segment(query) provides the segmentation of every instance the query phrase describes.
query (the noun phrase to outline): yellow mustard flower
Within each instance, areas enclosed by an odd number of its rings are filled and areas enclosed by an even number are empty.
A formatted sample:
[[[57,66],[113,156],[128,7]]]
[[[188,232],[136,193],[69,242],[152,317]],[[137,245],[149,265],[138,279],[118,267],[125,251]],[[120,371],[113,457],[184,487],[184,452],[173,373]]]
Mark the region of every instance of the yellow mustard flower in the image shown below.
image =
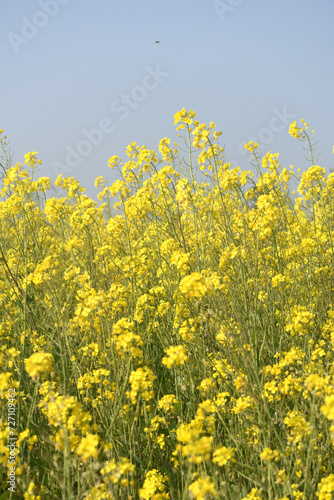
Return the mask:
[[[82,438],[77,448],[76,447],[76,452],[82,459],[85,463],[90,458],[97,458],[98,456],[98,449],[97,449],[100,439],[98,435],[89,433],[84,437]]]
[[[33,378],[37,377],[37,376],[51,372],[54,360],[52,353],[38,352],[31,355],[29,358],[25,359],[25,367],[28,374]]]
[[[169,494],[163,492],[165,487],[164,483],[168,480],[167,476],[163,476],[157,469],[153,469],[146,473],[145,480],[143,486],[139,491],[139,498],[145,500],[158,500],[169,499]]]
[[[318,490],[316,494],[319,500],[330,500],[333,498],[334,492],[334,474],[330,474],[330,475],[326,477],[321,479],[320,483],[318,485]]]
[[[205,500],[206,495],[209,494],[213,495],[217,495],[217,491],[214,487],[214,483],[213,482],[209,476],[205,476],[207,477],[201,477],[197,480],[190,484],[188,488],[193,498],[197,500]]]
[[[170,369],[174,366],[179,366],[185,363],[188,359],[187,351],[186,347],[182,346],[183,345],[179,345],[177,346],[172,346],[166,349],[165,350],[167,356],[162,358],[162,362],[166,367]]]
[[[235,448],[228,448],[224,446],[223,447],[217,448],[215,450],[213,454],[213,457],[212,462],[218,464],[216,465],[222,466],[226,465],[229,461],[233,459],[235,450],[233,449]]]

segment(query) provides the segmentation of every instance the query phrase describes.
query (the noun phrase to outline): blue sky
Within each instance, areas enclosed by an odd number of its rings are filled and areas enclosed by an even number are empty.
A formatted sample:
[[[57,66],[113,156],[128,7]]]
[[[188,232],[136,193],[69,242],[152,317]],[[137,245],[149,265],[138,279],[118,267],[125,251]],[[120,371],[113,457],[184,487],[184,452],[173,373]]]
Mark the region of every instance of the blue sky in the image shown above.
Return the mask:
[[[318,163],[330,170],[334,165],[333,87],[334,75],[333,57],[334,33],[332,27],[334,4],[333,0],[180,0],[36,0],[6,1],[1,4],[0,35],[2,69],[0,108],[0,126],[6,133],[14,153],[14,163],[22,161],[26,152],[36,150],[43,163],[39,173],[55,179],[60,172],[77,178],[90,196],[96,198],[94,179],[103,174],[111,183],[117,175],[106,166],[110,156],[118,155],[125,159],[125,148],[132,141],[156,150],[161,137],[176,138],[173,116],[182,107],[195,110],[200,123],[214,121],[222,132],[219,142],[226,147],[226,159],[248,169],[249,165],[241,146],[250,139],[258,139],[264,151],[279,152],[281,165],[288,167],[292,164],[303,171],[308,166],[301,145],[288,134],[289,122],[303,118],[315,129],[320,157]]]

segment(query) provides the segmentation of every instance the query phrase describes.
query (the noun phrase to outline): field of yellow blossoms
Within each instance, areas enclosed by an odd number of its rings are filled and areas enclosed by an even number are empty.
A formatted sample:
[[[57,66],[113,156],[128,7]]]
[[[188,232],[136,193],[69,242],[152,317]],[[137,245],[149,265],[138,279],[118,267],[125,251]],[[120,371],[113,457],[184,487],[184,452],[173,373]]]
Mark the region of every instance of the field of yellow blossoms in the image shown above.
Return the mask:
[[[91,200],[75,178],[59,176],[53,185],[48,177],[37,177],[39,161],[36,151],[25,155],[24,165],[10,166],[7,141],[1,130],[2,166],[0,265],[1,321],[0,380],[1,412],[0,429],[1,499],[163,500],[211,499],[244,500],[330,500],[334,498],[334,306],[334,174],[326,175],[325,169],[314,163],[314,133],[303,120],[291,124],[289,133],[308,148],[309,164],[302,175],[280,165],[277,154],[261,153],[258,143],[245,144],[253,170],[245,171],[226,162],[213,121],[208,127],[195,120],[195,112],[182,110],[175,114],[180,146],[163,137],[156,152],[132,143],[127,147],[127,161],[111,156],[108,166],[119,171],[119,178],[110,187],[102,176],[96,179],[99,203]]]

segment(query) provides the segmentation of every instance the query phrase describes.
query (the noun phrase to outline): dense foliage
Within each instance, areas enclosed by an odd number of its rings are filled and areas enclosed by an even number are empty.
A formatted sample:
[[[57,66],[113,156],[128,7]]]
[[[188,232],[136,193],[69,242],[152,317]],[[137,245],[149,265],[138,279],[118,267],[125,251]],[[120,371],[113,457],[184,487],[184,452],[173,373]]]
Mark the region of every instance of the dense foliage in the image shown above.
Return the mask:
[[[25,155],[25,165],[10,166],[6,158],[6,137],[1,139],[4,154],[0,214],[1,371],[0,376],[1,415],[0,460],[3,464],[0,492],[9,491],[9,498],[42,499],[211,499],[330,500],[334,495],[333,455],[334,385],[333,235],[334,175],[314,163],[313,135],[305,122],[290,124],[290,134],[309,146],[311,166],[301,175],[279,165],[277,153],[261,155],[258,144],[251,141],[245,146],[258,173],[243,171],[226,162],[214,123],[207,126],[194,120],[195,112],[182,110],[175,115],[181,146],[165,138],[160,141],[159,154],[133,143],[127,148],[128,161],[110,157],[109,166],[120,171],[119,179],[110,186],[101,176],[96,179],[100,204],[87,197],[76,179],[59,176],[53,186],[48,177],[35,178],[39,161],[35,152]],[[8,413],[15,416],[16,451],[10,455]],[[15,488],[8,490],[7,475],[15,454]],[[292,182],[298,180],[299,198],[290,191]]]

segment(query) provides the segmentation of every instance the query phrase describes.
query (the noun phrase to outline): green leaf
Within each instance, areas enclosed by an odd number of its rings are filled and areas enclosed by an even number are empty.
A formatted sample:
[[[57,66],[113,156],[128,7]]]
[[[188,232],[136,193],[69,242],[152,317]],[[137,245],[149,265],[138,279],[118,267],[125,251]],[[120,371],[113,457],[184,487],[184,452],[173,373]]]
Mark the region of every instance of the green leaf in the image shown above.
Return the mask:
[[[10,494],[10,493],[8,490],[4,492],[0,495],[0,500],[4,500],[8,498],[9,498]]]

